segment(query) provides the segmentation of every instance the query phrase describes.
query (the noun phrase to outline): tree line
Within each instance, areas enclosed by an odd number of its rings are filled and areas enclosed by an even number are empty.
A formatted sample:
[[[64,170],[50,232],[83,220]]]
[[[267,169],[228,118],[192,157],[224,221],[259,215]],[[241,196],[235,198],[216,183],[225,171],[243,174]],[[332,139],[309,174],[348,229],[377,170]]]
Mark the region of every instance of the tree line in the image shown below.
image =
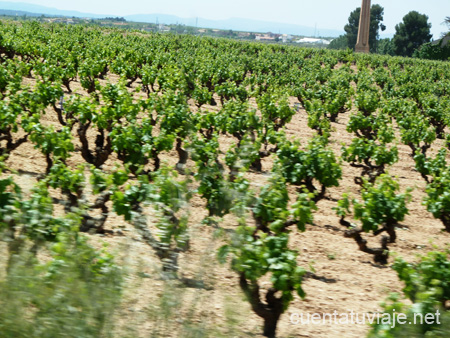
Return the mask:
[[[376,3],[371,8],[369,38],[370,52],[386,55],[410,57],[417,57],[426,59],[447,60],[450,56],[450,46],[444,46],[443,39],[437,43],[431,43],[432,34],[430,33],[431,25],[428,21],[428,16],[415,11],[411,11],[403,17],[402,21],[394,27],[396,31],[392,39],[388,38],[380,39],[380,31],[384,31],[387,27],[383,24],[384,8]],[[329,48],[332,49],[344,49],[349,48],[354,50],[356,44],[358,33],[361,8],[359,7],[350,13],[347,24],[344,26],[345,34],[340,36],[331,42]],[[450,27],[450,17],[447,17],[444,22]]]

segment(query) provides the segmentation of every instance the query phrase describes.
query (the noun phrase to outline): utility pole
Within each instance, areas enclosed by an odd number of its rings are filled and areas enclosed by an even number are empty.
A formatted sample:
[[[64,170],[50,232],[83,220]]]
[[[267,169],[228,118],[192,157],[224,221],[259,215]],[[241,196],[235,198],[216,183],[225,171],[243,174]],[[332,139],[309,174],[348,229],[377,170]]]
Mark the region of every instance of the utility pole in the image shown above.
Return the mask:
[[[359,25],[357,42],[355,47],[355,51],[361,53],[369,53],[370,49],[369,42],[370,20],[371,1],[369,0],[362,0],[362,4],[361,8]]]

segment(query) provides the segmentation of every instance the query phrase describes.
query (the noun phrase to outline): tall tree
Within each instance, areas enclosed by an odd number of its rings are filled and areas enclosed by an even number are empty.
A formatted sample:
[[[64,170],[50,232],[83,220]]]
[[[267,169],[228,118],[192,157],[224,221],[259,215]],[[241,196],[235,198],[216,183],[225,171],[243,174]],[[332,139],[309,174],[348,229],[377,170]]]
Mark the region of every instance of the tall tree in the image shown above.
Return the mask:
[[[412,56],[413,52],[423,44],[429,42],[433,35],[430,33],[431,23],[428,23],[428,16],[421,14],[416,11],[412,11],[405,15],[402,22],[395,26],[396,32],[393,39],[394,45],[394,50],[396,55],[405,56]]]
[[[377,49],[377,42],[379,38],[379,30],[384,31],[386,28],[386,26],[382,24],[384,12],[384,8],[377,4],[371,6],[371,8],[369,38],[370,51],[374,53]],[[344,29],[346,33],[347,40],[347,44],[349,48],[354,49],[357,41],[361,9],[359,6],[358,8],[351,12],[348,20],[348,24],[345,25]]]
[[[393,56],[395,55],[394,48],[393,40],[389,38],[384,38],[386,39],[381,39],[378,41],[377,52],[379,54],[385,55],[389,55]]]
[[[450,16],[446,17],[444,22],[448,27],[450,30]],[[449,35],[450,33],[450,31],[445,34],[443,35]]]
[[[337,38],[333,39],[329,45],[328,46],[329,49],[337,49],[344,50],[348,48],[347,43],[347,38],[345,35],[341,35]]]

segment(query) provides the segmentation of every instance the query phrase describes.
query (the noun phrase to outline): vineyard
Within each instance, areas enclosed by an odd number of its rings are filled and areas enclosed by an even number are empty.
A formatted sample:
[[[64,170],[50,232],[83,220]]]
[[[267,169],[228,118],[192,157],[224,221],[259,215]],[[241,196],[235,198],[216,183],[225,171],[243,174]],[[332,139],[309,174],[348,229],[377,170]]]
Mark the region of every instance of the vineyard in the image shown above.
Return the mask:
[[[272,45],[193,36],[150,34],[129,30],[0,21],[0,251],[0,337],[302,337],[401,337],[400,333],[415,337],[447,337],[450,329],[450,255],[450,68],[447,62],[433,62],[414,59]],[[384,325],[293,325],[291,314],[347,312],[442,313],[442,325],[410,325],[406,328]]]

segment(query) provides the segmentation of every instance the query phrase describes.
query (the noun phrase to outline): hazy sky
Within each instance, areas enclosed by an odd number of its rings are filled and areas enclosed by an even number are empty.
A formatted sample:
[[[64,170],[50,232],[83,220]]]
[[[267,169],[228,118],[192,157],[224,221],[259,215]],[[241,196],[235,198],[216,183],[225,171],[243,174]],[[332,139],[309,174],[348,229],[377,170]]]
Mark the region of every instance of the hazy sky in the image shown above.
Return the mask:
[[[320,34],[320,28],[338,29],[342,30],[347,21],[350,12],[361,5],[361,0],[232,0],[100,0],[8,0],[12,2],[25,2],[62,9],[109,15],[122,16],[133,14],[149,14],[154,13],[171,14],[183,17],[196,17],[212,19],[225,19],[233,17],[246,18],[303,25],[315,27],[316,23]],[[372,0],[372,4],[379,4],[385,8],[384,23],[387,27],[386,33],[395,33],[395,27],[409,11],[415,10],[428,16],[432,26],[432,31],[434,38],[438,38],[442,32],[449,31],[442,23],[446,16],[450,16],[450,0]]]

